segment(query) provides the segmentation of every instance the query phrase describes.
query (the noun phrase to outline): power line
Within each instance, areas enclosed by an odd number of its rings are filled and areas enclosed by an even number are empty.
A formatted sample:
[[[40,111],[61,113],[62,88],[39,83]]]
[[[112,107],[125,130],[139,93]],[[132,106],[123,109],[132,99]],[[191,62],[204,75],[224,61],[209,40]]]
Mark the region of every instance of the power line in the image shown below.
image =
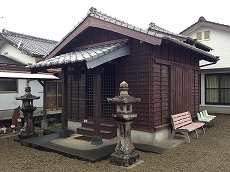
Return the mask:
[[[21,22],[31,26],[43,32],[51,35],[55,37],[57,37],[57,35],[55,35],[39,27],[24,20],[9,13],[2,10],[0,10],[1,11],[4,13],[5,13],[15,19]],[[6,19],[6,18],[2,16],[1,18],[0,16],[0,20],[2,18]]]

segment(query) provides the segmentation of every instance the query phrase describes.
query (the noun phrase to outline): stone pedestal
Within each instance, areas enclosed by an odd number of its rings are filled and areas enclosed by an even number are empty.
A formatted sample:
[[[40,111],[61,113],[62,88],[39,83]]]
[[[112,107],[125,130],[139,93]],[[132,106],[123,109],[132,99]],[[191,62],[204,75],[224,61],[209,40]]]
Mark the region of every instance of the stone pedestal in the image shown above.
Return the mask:
[[[20,131],[19,136],[18,134],[18,138],[23,139],[29,138],[32,137],[38,136],[38,134],[36,133],[34,128],[32,118],[33,120],[33,113],[35,109],[36,111],[36,108],[32,108],[28,109],[20,109],[23,111],[24,119],[24,125]]]
[[[115,165],[123,166],[127,167],[135,163],[139,160],[139,153],[134,150],[134,151],[129,154],[126,155],[121,152],[115,152],[110,155],[110,162]]]
[[[114,152],[110,157],[110,162],[116,165],[122,166],[126,166],[126,167],[131,165],[139,160],[139,154],[134,148],[133,144],[131,140],[131,125],[132,121],[118,121],[119,133],[119,140]]]

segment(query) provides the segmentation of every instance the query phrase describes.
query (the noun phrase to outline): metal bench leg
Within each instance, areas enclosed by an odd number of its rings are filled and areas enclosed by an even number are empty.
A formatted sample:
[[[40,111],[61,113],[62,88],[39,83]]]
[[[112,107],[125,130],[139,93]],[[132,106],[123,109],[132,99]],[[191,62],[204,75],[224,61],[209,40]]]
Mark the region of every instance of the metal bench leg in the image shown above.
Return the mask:
[[[173,139],[175,135],[175,131],[172,131],[171,136],[170,134],[170,139]]]
[[[203,134],[205,134],[205,130],[203,126],[202,125]]]
[[[195,134],[195,137],[198,138],[198,135],[197,130],[194,130]]]
[[[188,134],[188,132],[182,132],[182,133],[185,137],[187,143],[190,143],[190,138]]]

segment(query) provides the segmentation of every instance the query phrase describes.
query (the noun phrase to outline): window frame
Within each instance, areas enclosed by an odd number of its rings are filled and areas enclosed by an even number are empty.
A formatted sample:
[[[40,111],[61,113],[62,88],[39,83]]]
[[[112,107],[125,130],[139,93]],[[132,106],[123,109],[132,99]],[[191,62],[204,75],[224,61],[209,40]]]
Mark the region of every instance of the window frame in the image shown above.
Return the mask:
[[[3,82],[6,82],[6,80],[10,80],[13,81],[11,80],[15,81],[15,88],[17,88],[13,91],[8,91],[10,90],[1,91],[0,89],[0,94],[4,94],[13,93],[18,93],[18,79],[10,78],[0,78],[0,84],[4,79],[5,81]]]
[[[201,42],[202,40],[202,32],[196,32],[196,40]],[[197,38],[199,38],[198,35],[199,33],[200,35],[200,39]]]
[[[208,31],[204,31],[204,41],[209,41],[210,39],[210,30],[206,30]],[[206,33],[208,33],[208,38],[206,38]]]
[[[230,101],[229,103],[225,103],[221,102],[221,91],[225,89],[229,89],[230,91],[230,87],[228,88],[222,88],[220,87],[221,83],[220,84],[221,80],[220,82],[221,78],[220,77],[224,75],[230,75],[230,73],[217,73],[213,74],[205,74],[205,104],[210,105],[230,105]],[[218,102],[207,102],[207,90],[209,89],[217,89],[218,91]],[[218,78],[218,88],[207,88],[207,76],[211,76],[209,75],[217,76]]]

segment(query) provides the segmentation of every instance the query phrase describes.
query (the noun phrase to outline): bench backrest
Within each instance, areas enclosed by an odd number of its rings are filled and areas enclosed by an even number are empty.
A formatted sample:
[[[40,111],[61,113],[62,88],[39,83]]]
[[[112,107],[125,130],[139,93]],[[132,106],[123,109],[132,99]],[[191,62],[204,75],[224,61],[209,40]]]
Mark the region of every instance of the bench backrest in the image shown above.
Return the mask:
[[[178,114],[172,115],[171,116],[171,122],[174,130],[175,129],[176,129],[189,124],[193,122],[192,121],[191,115],[189,111],[181,113]]]

